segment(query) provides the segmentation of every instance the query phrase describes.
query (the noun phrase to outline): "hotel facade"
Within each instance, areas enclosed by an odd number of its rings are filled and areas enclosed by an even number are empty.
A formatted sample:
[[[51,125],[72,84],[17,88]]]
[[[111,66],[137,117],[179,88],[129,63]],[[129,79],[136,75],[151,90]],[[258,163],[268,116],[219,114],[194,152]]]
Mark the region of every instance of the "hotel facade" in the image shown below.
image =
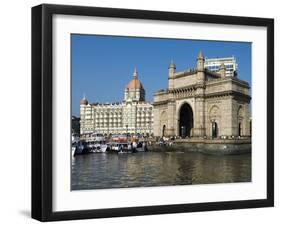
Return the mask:
[[[89,104],[88,100],[84,97],[80,102],[80,134],[95,133],[99,133],[107,135],[112,134],[131,134],[152,135],[153,131],[153,107],[151,103],[145,101],[145,90],[143,86],[138,77],[138,73],[136,69],[133,74],[133,78],[127,85],[124,91],[124,99],[122,102],[108,103],[95,103]]]

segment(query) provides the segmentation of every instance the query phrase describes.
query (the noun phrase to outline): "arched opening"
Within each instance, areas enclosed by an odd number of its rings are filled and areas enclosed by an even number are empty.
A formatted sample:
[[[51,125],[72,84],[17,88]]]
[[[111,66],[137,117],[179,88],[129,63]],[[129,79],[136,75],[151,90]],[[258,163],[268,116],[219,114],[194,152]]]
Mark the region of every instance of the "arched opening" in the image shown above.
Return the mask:
[[[239,137],[243,136],[244,118],[244,114],[243,107],[241,106],[239,106],[237,114],[238,118],[237,120],[238,122],[238,127],[237,125],[238,132],[238,136],[241,136]]]
[[[221,135],[219,129],[220,129],[219,126],[221,126],[221,122],[220,118],[221,116],[219,107],[217,105],[213,105],[210,109],[209,111],[210,125],[210,134],[209,134],[212,139],[219,137]]]
[[[183,138],[187,137],[186,136],[190,137],[191,135],[191,130],[193,127],[193,114],[192,109],[189,104],[186,103],[181,106],[179,114],[179,135]]]
[[[212,138],[217,138],[218,134],[218,127],[217,122],[212,122]]]
[[[166,125],[163,125],[162,132],[162,137],[166,136],[165,135],[165,133]]]
[[[239,122],[238,127],[238,136],[242,136],[242,126],[241,122]]]

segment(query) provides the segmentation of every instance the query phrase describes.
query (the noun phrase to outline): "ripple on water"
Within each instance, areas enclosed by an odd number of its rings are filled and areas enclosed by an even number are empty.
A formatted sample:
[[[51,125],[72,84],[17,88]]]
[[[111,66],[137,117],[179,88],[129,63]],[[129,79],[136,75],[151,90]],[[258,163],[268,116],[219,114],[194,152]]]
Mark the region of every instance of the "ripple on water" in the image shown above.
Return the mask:
[[[218,156],[210,155],[205,155],[201,153],[175,151],[177,152],[151,152],[127,154],[120,155],[103,153],[78,156],[72,159],[71,178],[72,190],[112,188],[133,187],[162,186],[179,185],[220,183],[247,182],[251,182],[251,154]]]

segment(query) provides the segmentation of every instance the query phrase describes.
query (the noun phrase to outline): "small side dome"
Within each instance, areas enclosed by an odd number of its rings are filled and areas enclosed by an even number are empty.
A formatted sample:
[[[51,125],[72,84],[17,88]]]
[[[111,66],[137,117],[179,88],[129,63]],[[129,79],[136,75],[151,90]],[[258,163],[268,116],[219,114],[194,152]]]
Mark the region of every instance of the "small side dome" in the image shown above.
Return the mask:
[[[82,100],[80,100],[80,105],[88,105],[88,102],[86,98],[84,96]]]

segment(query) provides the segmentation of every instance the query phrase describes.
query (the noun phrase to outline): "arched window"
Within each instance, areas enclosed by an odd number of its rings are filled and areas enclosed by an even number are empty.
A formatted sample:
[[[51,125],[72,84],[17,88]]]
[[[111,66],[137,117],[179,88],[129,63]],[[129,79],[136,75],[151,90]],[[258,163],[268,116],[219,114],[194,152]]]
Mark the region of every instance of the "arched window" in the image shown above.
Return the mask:
[[[217,122],[213,121],[215,122],[212,122],[212,138],[217,138],[218,134],[218,127]]]
[[[212,138],[213,139],[218,137],[219,136],[219,132],[220,120],[221,115],[219,107],[217,105],[213,105],[210,109],[209,114],[210,122],[210,126],[211,134],[210,134]]]

